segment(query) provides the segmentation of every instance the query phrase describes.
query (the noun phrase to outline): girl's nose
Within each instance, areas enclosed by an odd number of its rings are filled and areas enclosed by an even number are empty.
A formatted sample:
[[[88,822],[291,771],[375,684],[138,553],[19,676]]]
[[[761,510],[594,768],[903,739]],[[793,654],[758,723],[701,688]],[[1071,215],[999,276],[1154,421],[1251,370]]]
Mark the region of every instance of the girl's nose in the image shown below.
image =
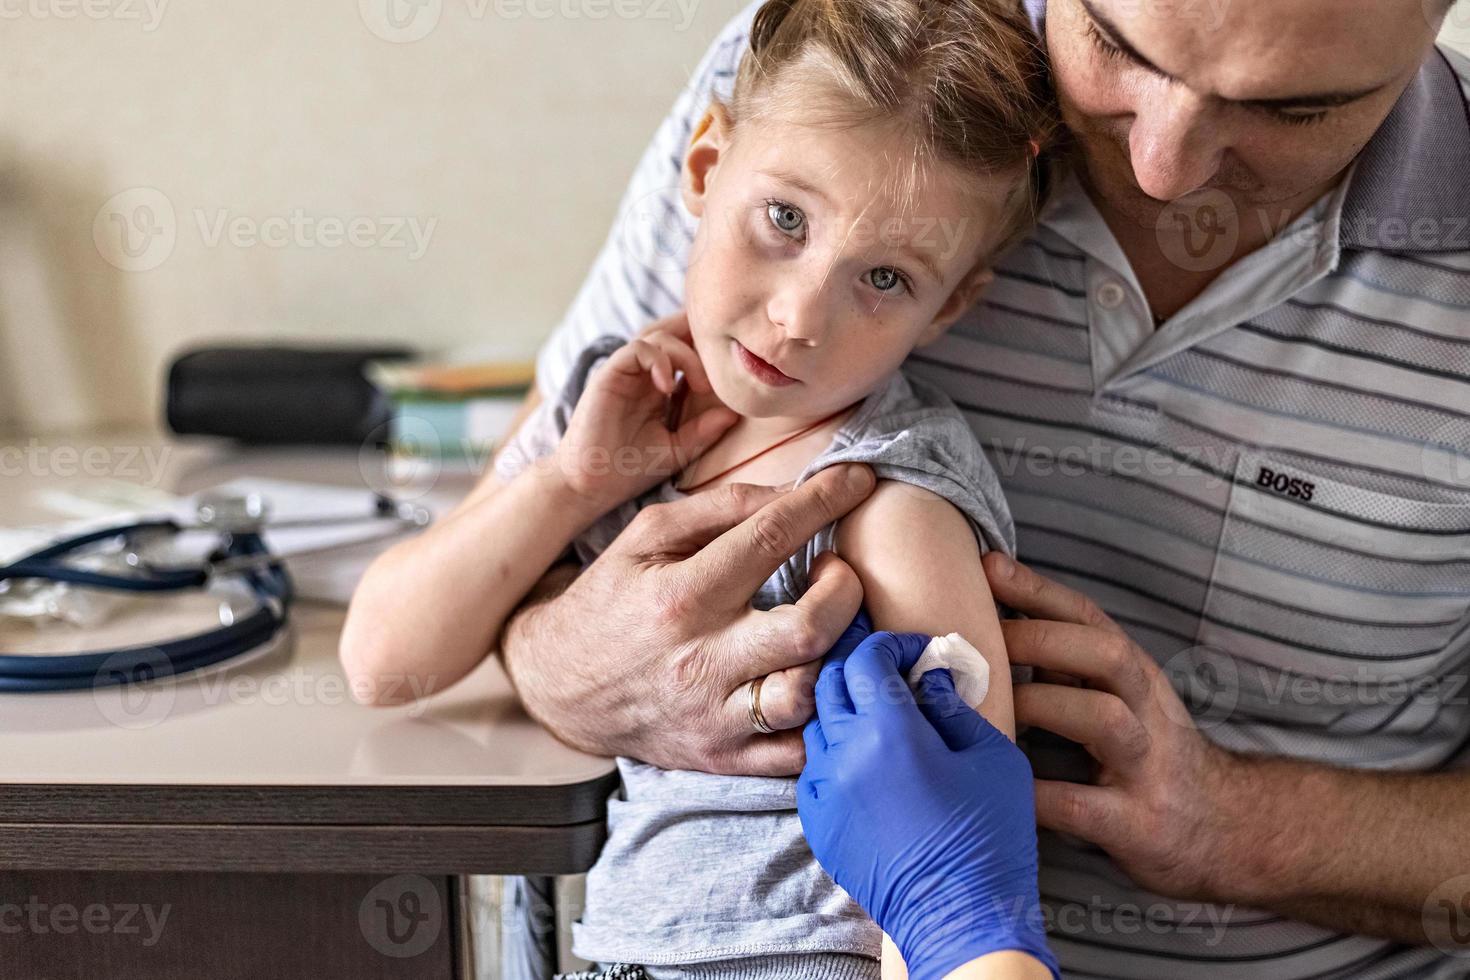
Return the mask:
[[[1159,201],[1173,201],[1203,187],[1217,174],[1228,143],[1222,122],[1204,101],[1181,85],[1162,85],[1139,102],[1129,137],[1129,148],[1135,179],[1143,193]]]
[[[828,307],[831,294],[830,283],[825,283],[822,274],[812,275],[804,272],[790,274],[775,290],[768,303],[767,311],[770,321],[785,337],[798,344],[812,347],[821,343],[828,330],[831,317]]]

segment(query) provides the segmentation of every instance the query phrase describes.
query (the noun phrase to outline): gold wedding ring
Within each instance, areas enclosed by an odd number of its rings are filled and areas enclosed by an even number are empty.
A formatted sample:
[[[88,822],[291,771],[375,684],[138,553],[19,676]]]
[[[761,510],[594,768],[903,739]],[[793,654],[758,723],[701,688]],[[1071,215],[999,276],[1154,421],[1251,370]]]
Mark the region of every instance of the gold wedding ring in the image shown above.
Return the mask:
[[[749,697],[748,716],[750,722],[755,731],[761,734],[774,734],[776,730],[768,725],[761,710],[760,701],[760,691],[765,677],[760,677],[748,682],[750,691]]]

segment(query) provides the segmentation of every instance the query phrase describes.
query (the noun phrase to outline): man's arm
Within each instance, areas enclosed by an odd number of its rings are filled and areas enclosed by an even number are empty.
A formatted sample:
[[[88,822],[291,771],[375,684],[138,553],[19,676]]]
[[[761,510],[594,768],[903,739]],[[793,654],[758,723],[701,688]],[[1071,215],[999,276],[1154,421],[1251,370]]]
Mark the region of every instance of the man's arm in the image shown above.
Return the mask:
[[[811,586],[799,602],[766,611],[752,609],[749,598],[810,537],[860,503],[873,488],[870,468],[848,464],[830,467],[792,491],[736,483],[644,509],[586,570],[543,581],[540,593],[508,622],[502,638],[502,660],[529,713],[569,745],[604,754],[633,756],[667,768],[761,775],[795,775],[805,755],[798,726],[813,710],[794,688],[762,706],[777,734],[761,736],[750,728],[741,694],[749,680],[804,664],[814,678],[823,656],[850,623],[861,602],[861,587],[850,567],[830,552],[813,568]]]
[[[1257,789],[1254,807],[1237,806],[1246,832],[1258,835],[1254,847],[1237,840],[1238,880],[1226,880],[1225,887],[1239,901],[1333,928],[1420,943],[1432,941],[1451,946],[1448,925],[1470,926],[1470,880],[1452,884],[1454,877],[1470,875],[1470,773],[1394,773],[1345,770],[1294,760],[1237,755],[1232,759],[1242,782]],[[1463,935],[1458,944],[1470,948]]]
[[[1100,770],[1094,784],[1037,780],[1037,820],[1042,826],[1092,842],[1105,850],[1138,885],[1176,898],[1265,908],[1341,931],[1371,933],[1414,944],[1434,940],[1451,946],[1450,927],[1470,928],[1470,888],[1451,893],[1454,879],[1470,872],[1470,777],[1463,773],[1406,774],[1344,770],[1310,762],[1229,753],[1206,740],[1157,663],[1088,598],[995,554],[984,560],[994,597],[1032,618],[1002,624],[1011,660],[1079,678],[1083,686],[1040,683],[1017,686],[1015,693],[1016,719],[1084,745]]]

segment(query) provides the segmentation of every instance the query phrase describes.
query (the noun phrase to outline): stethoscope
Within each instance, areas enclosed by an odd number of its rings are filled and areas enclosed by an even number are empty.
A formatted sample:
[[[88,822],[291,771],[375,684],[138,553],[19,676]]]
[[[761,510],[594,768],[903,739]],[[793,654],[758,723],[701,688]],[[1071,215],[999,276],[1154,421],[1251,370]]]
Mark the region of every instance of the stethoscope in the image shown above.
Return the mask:
[[[304,556],[357,545],[427,526],[432,517],[425,508],[374,492],[371,513],[270,522],[267,518],[267,503],[260,494],[201,497],[195,508],[195,523],[187,524],[170,519],[133,521],[64,538],[0,567],[0,593],[14,580],[27,579],[135,593],[173,593],[206,588],[221,576],[236,575],[258,602],[255,611],[237,619],[227,604],[220,605],[220,626],[199,633],[151,644],[57,656],[0,654],[0,692],[41,692],[135,683],[197,670],[255,650],[273,640],[287,624],[294,589],[283,562]],[[346,525],[373,521],[391,522],[391,527],[379,534],[282,554],[273,554],[262,536],[268,530]],[[143,556],[145,546],[199,531],[219,535],[218,544],[198,564],[162,565]],[[130,571],[125,575],[67,565],[65,560],[102,543],[115,543]]]

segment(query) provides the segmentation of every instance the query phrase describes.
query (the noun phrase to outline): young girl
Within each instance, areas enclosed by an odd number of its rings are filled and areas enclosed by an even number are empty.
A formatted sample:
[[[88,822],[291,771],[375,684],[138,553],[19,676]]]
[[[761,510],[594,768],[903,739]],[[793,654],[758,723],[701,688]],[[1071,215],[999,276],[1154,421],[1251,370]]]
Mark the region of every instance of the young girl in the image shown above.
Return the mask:
[[[880,481],[867,501],[788,560],[751,598],[758,610],[794,602],[807,589],[818,554],[832,549],[856,570],[875,629],[961,635],[984,655],[992,681],[980,709],[999,729],[1014,734],[1009,673],[999,621],[979,560],[986,549],[1013,550],[1013,528],[996,480],[961,413],[937,389],[898,370],[911,351],[935,340],[975,303],[992,257],[1027,230],[1042,199],[1043,171],[1037,158],[1058,127],[1040,46],[1017,0],[770,0],[756,12],[730,99],[711,102],[682,160],[682,203],[699,221],[685,280],[685,315],[654,323],[635,337],[602,336],[581,352],[559,397],[540,405],[497,457],[493,476],[452,515],[376,561],[357,591],[342,638],[342,658],[354,684],[407,675],[436,690],[461,677],[494,648],[508,615],[568,546],[590,563],[643,507],[733,482],[794,485],[834,462],[868,462]],[[801,834],[792,779],[670,771],[621,757],[622,792],[609,802],[609,839],[588,879],[585,913],[574,929],[574,952],[624,976],[875,978],[882,934],[814,861]],[[751,724],[764,730],[757,687],[750,692]],[[688,384],[681,408],[674,396],[678,371]],[[883,972],[902,974],[902,963],[885,954]]]

